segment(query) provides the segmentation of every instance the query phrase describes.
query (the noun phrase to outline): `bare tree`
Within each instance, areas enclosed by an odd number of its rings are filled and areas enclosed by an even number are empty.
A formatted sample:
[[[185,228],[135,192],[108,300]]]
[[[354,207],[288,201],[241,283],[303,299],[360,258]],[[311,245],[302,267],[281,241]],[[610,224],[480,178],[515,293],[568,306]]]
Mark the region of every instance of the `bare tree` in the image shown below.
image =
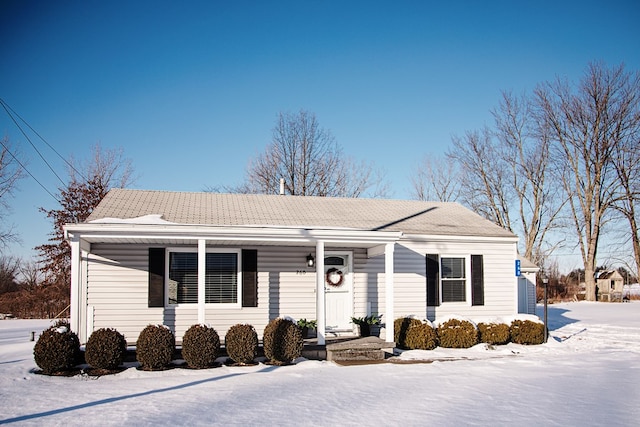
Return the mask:
[[[411,177],[412,185],[412,197],[418,200],[427,201],[456,202],[460,196],[460,181],[456,162],[450,158],[444,156],[432,155],[426,155],[414,171]]]
[[[20,268],[20,263],[18,258],[1,256],[0,259],[0,294],[12,292],[19,290],[19,284],[17,280],[17,276]]]
[[[546,258],[560,243],[550,243],[548,236],[559,224],[559,216],[564,204],[563,194],[549,181],[550,140],[546,122],[538,120],[532,113],[531,101],[525,96],[516,97],[504,91],[499,106],[492,111],[496,125],[492,128],[487,126],[480,131],[467,132],[464,137],[453,137],[453,146],[447,153],[448,158],[457,164],[460,200],[475,211],[502,227],[522,236],[521,242],[524,256],[539,265],[543,264]],[[440,182],[437,177],[432,177],[431,182]]]
[[[19,271],[21,279],[20,282],[23,289],[30,291],[35,289],[42,284],[43,280],[42,268],[40,266],[36,261],[32,261],[24,262],[20,262]]]
[[[467,131],[464,137],[453,136],[452,140],[453,146],[447,153],[448,157],[457,163],[460,171],[460,198],[462,202],[481,215],[508,230],[513,231],[511,220],[510,202],[513,198],[512,178],[509,173],[510,169],[499,152],[499,148],[493,140],[493,132],[486,126],[482,131]]]
[[[621,214],[628,224],[628,233],[629,239],[622,239],[630,241],[633,252],[633,263],[636,277],[640,277],[640,235],[638,227],[640,208],[638,204],[640,200],[640,158],[640,110],[636,112],[636,119],[631,129],[629,129],[630,137],[624,139],[622,146],[614,153],[614,163],[620,186],[620,197],[615,205],[615,209]],[[640,91],[637,91],[636,96],[640,95]],[[637,106],[638,99],[636,99],[636,110]],[[637,81],[635,86],[639,86]],[[634,76],[637,80],[638,75]]]
[[[549,132],[544,122],[536,121],[532,112],[532,105],[526,96],[517,97],[504,91],[500,104],[492,113],[495,119],[498,148],[494,151],[502,158],[502,164],[508,167],[511,186],[517,211],[518,232],[523,235],[524,256],[539,265],[543,264],[546,257],[557,245],[549,244],[548,234],[559,226],[558,218],[566,200],[558,187],[550,184],[549,179],[550,143]]]
[[[135,181],[131,159],[125,158],[123,147],[103,150],[100,143],[96,143],[91,150],[91,155],[88,159],[78,160],[73,157],[70,160],[68,170],[71,182],[87,182],[94,178],[98,180],[97,185],[108,189],[113,188],[124,188]]]
[[[108,192],[110,188],[117,187],[123,188],[130,183],[132,170],[130,160],[123,158],[122,150],[107,150],[103,151],[100,145],[95,145],[92,150],[91,161],[77,163],[73,159],[70,163],[70,180],[66,187],[60,189],[59,201],[61,205],[59,209],[40,209],[47,217],[52,219],[54,229],[50,236],[49,243],[36,247],[41,259],[45,285],[55,284],[62,289],[69,284],[70,276],[70,246],[64,238],[63,225],[70,223],[78,223],[86,220],[93,210]]]
[[[384,193],[383,177],[370,165],[364,162],[358,162],[345,155],[342,149],[328,130],[321,128],[314,114],[306,111],[301,111],[296,114],[282,113],[278,115],[276,126],[273,130],[272,141],[265,151],[250,162],[244,184],[234,190],[238,192],[275,194],[279,193],[280,179],[284,179],[285,193],[292,195],[315,196],[359,197],[372,190],[375,196]]]
[[[8,138],[4,137],[0,142],[1,147],[0,150],[0,222],[2,225],[0,229],[0,250],[6,247],[8,243],[16,241],[18,238],[12,226],[5,221],[6,216],[11,210],[10,200],[16,188],[18,181],[24,177],[24,171],[15,157],[11,150]]]
[[[539,86],[535,93],[541,117],[549,127],[556,149],[552,156],[556,160],[555,167],[558,178],[568,196],[568,202],[585,270],[586,300],[595,301],[595,279],[598,244],[604,226],[611,217],[611,210],[620,199],[620,181],[614,164],[619,151],[631,144],[637,144],[638,108],[639,85],[638,75],[625,72],[623,65],[610,69],[601,64],[591,64],[577,88],[573,88],[568,82],[559,79]]]

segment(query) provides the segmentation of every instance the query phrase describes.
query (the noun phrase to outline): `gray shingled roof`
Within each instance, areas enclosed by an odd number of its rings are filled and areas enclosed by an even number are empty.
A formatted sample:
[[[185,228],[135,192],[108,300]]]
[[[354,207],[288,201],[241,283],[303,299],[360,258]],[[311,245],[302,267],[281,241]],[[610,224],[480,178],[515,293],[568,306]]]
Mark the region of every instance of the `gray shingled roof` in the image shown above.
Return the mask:
[[[495,237],[514,237],[514,235],[456,203],[354,198],[338,198],[268,195],[230,194],[112,189],[89,217],[87,222],[107,218],[127,219],[160,213],[165,221],[184,224],[232,226],[253,225],[314,228],[347,228],[361,230],[400,231],[406,234],[476,236]]]

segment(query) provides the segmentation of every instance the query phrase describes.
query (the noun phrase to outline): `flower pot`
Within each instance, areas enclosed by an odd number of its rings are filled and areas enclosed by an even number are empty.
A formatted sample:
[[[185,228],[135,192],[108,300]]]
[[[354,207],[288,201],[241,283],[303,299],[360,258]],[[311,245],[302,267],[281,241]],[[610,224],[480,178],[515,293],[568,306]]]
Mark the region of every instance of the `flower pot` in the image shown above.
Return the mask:
[[[359,326],[360,332],[360,336],[363,337],[369,337],[371,334],[371,328],[369,324],[360,324]]]

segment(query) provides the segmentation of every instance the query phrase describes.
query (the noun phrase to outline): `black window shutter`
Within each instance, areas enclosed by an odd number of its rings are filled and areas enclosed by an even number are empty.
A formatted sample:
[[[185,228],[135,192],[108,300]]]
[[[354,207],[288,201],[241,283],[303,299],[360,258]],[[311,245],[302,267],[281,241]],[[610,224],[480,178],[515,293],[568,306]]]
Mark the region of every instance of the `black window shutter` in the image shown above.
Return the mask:
[[[242,307],[258,307],[258,300],[257,250],[242,250]]]
[[[148,267],[148,307],[164,307],[164,292],[165,288],[164,284],[165,264],[165,248],[149,248]]]
[[[427,295],[427,306],[439,306],[439,256],[436,254],[426,254],[426,273]]]
[[[484,305],[484,287],[483,264],[483,255],[471,255],[471,283],[472,301],[472,305]]]

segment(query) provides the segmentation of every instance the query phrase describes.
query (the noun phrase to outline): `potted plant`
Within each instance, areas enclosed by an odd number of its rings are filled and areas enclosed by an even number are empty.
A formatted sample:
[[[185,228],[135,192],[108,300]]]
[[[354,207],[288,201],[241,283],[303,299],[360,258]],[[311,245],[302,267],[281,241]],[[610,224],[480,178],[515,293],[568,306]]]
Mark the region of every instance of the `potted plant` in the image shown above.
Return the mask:
[[[316,320],[307,320],[306,318],[302,318],[297,321],[297,325],[302,329],[302,334],[303,338],[308,338],[309,336],[309,331],[311,330],[315,330],[317,324]]]
[[[370,315],[363,317],[352,317],[351,322],[359,327],[361,337],[367,337],[371,335],[371,326],[376,325],[381,325],[381,315]]]

